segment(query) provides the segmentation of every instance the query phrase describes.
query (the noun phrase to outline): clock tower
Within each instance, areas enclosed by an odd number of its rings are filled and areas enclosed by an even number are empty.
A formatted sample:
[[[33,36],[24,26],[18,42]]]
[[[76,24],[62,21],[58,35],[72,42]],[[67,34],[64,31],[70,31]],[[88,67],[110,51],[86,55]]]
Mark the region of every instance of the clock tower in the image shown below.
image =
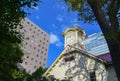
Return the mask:
[[[75,46],[79,47],[78,46],[81,48],[84,48],[83,40],[85,39],[86,35],[86,34],[83,29],[82,29],[78,26],[73,27],[75,28],[67,28],[65,32],[64,31],[62,35],[64,36],[64,47],[68,46],[67,45]]]

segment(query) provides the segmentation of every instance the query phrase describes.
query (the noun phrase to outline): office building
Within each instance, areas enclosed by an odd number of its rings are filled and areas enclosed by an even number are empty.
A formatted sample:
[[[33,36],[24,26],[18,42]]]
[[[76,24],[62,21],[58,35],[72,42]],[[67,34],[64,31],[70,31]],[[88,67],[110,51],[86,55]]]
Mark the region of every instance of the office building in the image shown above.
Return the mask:
[[[99,55],[102,54],[110,52],[109,51],[106,41],[102,33],[101,32],[99,33],[95,33],[91,35],[88,36],[84,41],[84,43],[86,51],[95,55]]]
[[[48,55],[48,51],[49,43],[50,36],[43,30],[28,19],[26,18],[21,21],[23,28],[21,29],[17,29],[23,36],[23,40],[22,49],[23,49],[25,54],[22,59],[23,59],[23,62],[21,64],[17,64],[19,65],[19,69],[21,67],[23,67],[23,68],[26,72],[30,74],[32,73],[41,66],[44,68],[46,67],[46,63]]]

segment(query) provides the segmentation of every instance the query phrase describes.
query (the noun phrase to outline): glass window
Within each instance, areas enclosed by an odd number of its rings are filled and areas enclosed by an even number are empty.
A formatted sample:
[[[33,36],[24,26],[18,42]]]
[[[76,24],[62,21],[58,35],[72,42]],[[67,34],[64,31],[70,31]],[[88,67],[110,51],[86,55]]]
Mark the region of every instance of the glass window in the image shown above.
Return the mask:
[[[30,59],[33,60],[33,58]]]
[[[46,34],[43,35],[46,36]]]
[[[27,22],[27,24],[30,24],[30,22]]]
[[[36,57],[40,56],[38,55],[37,53]]]
[[[38,48],[38,53],[40,51]]]
[[[39,36],[39,33],[36,35]]]
[[[33,31],[34,33],[36,32],[34,31]]]
[[[27,62],[25,62],[25,65],[27,65]]]
[[[27,37],[24,39],[28,40],[31,38]]]
[[[31,36],[34,38],[34,35]]]
[[[33,67],[36,68],[36,66]]]
[[[95,71],[91,72],[90,73],[90,77],[91,81],[96,81]]]
[[[26,57],[29,58],[29,56]]]
[[[34,61],[37,62],[37,60]]]
[[[33,48],[36,49],[36,47]]]

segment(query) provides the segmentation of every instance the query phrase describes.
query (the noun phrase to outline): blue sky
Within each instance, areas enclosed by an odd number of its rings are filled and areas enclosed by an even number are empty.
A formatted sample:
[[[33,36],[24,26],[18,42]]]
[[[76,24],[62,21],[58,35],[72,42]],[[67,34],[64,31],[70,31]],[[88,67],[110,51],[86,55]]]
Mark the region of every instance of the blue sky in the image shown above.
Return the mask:
[[[78,21],[77,18],[77,12],[71,12],[73,11],[68,12],[67,9],[67,7],[65,3],[64,2],[60,2],[57,0],[41,0],[43,1],[39,3],[37,7],[34,7],[33,11],[32,9],[27,10],[30,12],[30,15],[27,16],[27,18],[34,22],[36,24],[40,27],[50,35],[50,43],[48,55],[47,66],[48,67],[52,64],[57,57],[62,51],[64,48],[64,38],[62,37],[62,33],[68,26],[72,26],[72,27],[76,25],[78,25],[85,30],[86,34],[88,35],[99,32],[101,31],[97,23],[95,24],[94,25],[89,23],[89,24],[81,22],[83,21]]]

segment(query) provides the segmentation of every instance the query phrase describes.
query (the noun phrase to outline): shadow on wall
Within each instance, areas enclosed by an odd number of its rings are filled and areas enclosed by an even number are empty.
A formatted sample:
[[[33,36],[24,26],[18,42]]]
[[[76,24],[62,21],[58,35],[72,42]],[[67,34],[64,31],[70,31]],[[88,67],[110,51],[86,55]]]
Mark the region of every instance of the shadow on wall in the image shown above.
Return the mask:
[[[100,62],[93,60],[95,59],[90,59],[90,58],[82,54],[75,53],[77,54],[72,54],[70,55],[74,56],[75,59],[74,60],[65,62],[65,61],[62,63],[61,63],[60,67],[68,67],[68,68],[65,73],[66,77],[65,78],[70,80],[71,81],[97,81],[95,80],[104,81],[108,81],[107,79],[107,75],[108,75],[105,68],[103,64],[99,63]],[[68,56],[70,56],[69,54]]]

